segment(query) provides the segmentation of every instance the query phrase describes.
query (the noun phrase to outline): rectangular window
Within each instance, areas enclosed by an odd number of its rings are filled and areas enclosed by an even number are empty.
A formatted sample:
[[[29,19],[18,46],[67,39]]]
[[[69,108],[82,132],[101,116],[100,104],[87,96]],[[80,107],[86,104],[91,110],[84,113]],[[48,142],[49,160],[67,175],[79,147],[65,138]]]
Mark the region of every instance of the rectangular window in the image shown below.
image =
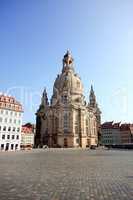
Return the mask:
[[[9,127],[8,129],[9,133],[11,131],[11,127]]]
[[[78,134],[79,131],[77,130],[79,130],[77,125],[75,125],[75,134]]]
[[[79,138],[77,138],[76,141],[77,144],[79,144]]]
[[[7,135],[7,139],[10,139],[10,135]]]
[[[12,135],[12,139],[16,138],[14,137],[16,136]]]
[[[5,149],[4,148],[4,144],[1,144],[1,150]]]
[[[15,145],[15,150],[17,150],[18,146],[18,144]]]
[[[11,144],[11,150],[13,150],[14,146],[14,144]]]
[[[5,135],[2,135],[2,139],[5,139]]]
[[[17,132],[21,131],[20,130],[20,128],[17,128]]]
[[[3,131],[6,131],[6,126],[4,126],[3,129]]]

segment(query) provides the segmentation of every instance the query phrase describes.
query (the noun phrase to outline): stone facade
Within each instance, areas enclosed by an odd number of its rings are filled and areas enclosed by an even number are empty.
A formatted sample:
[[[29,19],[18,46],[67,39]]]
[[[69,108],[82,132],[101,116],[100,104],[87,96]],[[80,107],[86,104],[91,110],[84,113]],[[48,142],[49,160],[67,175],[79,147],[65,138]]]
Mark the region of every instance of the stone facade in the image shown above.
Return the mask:
[[[57,76],[54,85],[53,89],[53,93],[50,104],[48,100],[46,89],[43,92],[41,104],[36,114],[36,129],[35,146],[43,145],[47,145],[50,147],[80,147],[85,148],[85,147],[98,144],[98,134],[101,120],[100,115],[101,113],[96,102],[96,98],[92,86],[91,87],[90,97],[90,101],[87,105],[83,92],[83,85],[79,76],[75,73],[74,66],[74,60],[68,50],[64,56],[63,61],[63,66],[61,74]]]

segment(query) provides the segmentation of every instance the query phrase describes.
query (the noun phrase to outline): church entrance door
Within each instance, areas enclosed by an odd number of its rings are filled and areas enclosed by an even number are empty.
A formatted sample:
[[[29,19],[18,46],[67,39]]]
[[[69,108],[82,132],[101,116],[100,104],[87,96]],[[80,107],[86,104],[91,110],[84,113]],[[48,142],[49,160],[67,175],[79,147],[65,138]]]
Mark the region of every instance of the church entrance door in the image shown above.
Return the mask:
[[[68,147],[68,143],[67,138],[64,138],[64,147],[68,148],[66,147]]]

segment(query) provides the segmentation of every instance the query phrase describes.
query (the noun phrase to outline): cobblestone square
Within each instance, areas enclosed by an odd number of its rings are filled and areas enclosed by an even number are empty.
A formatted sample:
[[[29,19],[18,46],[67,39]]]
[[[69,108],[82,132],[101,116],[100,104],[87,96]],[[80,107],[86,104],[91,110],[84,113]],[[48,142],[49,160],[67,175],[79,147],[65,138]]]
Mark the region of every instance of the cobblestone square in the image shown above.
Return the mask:
[[[43,150],[35,150],[23,152],[6,152],[0,153],[0,200],[88,200],[133,200],[133,151],[105,150],[96,150],[54,149],[47,149]]]

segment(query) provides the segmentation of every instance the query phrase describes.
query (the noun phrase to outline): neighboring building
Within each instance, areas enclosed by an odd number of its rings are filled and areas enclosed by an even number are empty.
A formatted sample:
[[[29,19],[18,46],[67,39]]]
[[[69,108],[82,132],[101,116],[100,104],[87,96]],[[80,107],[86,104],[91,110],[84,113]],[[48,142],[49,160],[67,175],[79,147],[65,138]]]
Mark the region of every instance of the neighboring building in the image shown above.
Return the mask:
[[[27,124],[22,126],[21,137],[21,149],[32,149],[34,145],[34,137],[33,126],[31,125],[30,127],[30,124]]]
[[[10,151],[18,150],[20,149],[21,135],[22,117],[22,113],[23,113],[22,109],[22,105],[17,101],[16,101],[14,97],[7,96],[3,95],[0,95],[0,150],[5,151]]]
[[[133,143],[133,124],[127,124],[113,123],[113,121],[111,122],[106,122],[101,125],[101,134],[102,132],[101,140],[103,145],[120,145],[129,144]]]
[[[102,138],[101,136],[102,144],[105,145],[112,145],[117,143],[117,145],[119,140],[117,139],[120,134],[117,133],[121,132],[119,130],[119,126],[115,128],[113,122],[113,121],[111,122],[104,122],[106,123],[102,124],[101,129],[102,127]]]
[[[113,137],[113,145],[119,144],[117,145],[121,144],[121,134],[120,130],[121,124],[119,121],[118,123],[114,123],[113,126],[113,133],[112,131]]]
[[[120,128],[121,134],[121,143],[124,144],[133,143],[133,124],[128,124],[124,123],[126,124],[122,124]]]
[[[100,118],[101,113],[99,109],[97,104],[95,95],[92,86],[91,87],[90,96],[90,100],[88,104],[86,103],[85,98],[83,92],[83,85],[79,76],[75,72],[74,65],[74,61],[69,51],[64,55],[63,62],[63,66],[61,74],[57,76],[54,85],[53,89],[53,93],[50,104],[48,101],[46,89],[44,90],[42,98],[41,104],[36,114],[36,130],[35,145],[36,147],[46,145],[50,147],[81,147],[85,148],[86,146],[97,145],[98,143],[98,132],[100,132],[100,126],[101,116]]]
[[[27,123],[23,126],[25,126],[32,129],[32,131],[34,134],[35,136],[36,130],[36,125],[31,123]]]
[[[131,137],[131,143],[133,143],[133,124],[130,124]]]
[[[120,129],[120,123],[113,123],[113,121],[109,122],[105,122],[105,123],[101,125],[101,141],[103,145],[117,145],[121,144],[121,140]]]

